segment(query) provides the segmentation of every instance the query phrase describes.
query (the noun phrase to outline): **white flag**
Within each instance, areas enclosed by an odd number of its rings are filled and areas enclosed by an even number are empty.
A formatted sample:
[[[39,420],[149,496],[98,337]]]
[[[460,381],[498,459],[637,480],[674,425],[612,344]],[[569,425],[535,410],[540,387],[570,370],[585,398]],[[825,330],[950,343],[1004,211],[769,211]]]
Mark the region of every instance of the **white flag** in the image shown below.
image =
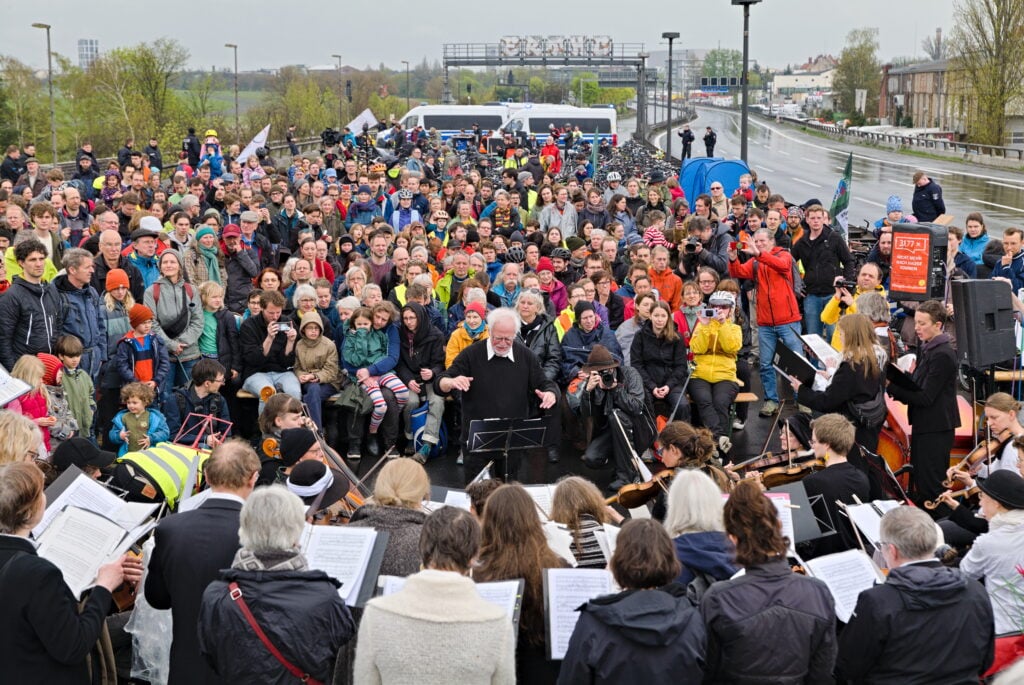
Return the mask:
[[[265,146],[269,135],[270,126],[269,124],[262,129],[242,151],[237,159],[239,163],[244,164],[248,157],[252,156],[258,148]]]

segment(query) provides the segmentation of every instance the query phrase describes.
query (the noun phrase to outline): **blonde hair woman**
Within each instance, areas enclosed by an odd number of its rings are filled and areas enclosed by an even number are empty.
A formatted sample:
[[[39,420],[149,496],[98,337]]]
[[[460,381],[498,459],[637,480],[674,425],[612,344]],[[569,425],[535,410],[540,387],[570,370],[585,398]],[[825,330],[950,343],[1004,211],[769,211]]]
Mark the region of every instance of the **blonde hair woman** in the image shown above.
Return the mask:
[[[380,572],[386,575],[408,576],[420,569],[419,538],[426,515],[421,503],[429,495],[430,481],[423,467],[413,459],[396,459],[388,462],[381,470],[374,487],[372,502],[354,511],[349,525],[372,527],[379,531],[387,531],[389,536]]]
[[[553,494],[550,518],[555,522],[565,525],[573,536],[572,552],[580,568],[605,568],[608,562],[597,539],[597,532],[602,530],[603,524],[611,521],[610,513],[599,490],[590,480],[577,476],[568,476],[559,481]]]
[[[0,465],[10,463],[25,461],[32,461],[40,456],[40,447],[42,443],[42,435],[40,429],[31,419],[12,411],[0,411]]]

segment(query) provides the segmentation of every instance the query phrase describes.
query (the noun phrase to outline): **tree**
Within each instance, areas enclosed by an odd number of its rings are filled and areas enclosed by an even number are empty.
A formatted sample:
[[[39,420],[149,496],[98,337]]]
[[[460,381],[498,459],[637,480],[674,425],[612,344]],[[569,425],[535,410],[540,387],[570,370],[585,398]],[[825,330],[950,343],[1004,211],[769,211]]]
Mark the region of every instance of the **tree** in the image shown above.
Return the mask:
[[[954,4],[954,27],[949,46],[951,57],[949,81],[960,85],[969,95],[963,99],[969,136],[973,142],[994,145],[1004,145],[1007,107],[1024,95],[1024,0],[963,0]]]
[[[42,85],[31,68],[13,57],[2,57],[0,61],[0,77],[6,90],[11,118],[10,122],[20,138],[20,143],[36,141],[43,132],[48,130],[47,108]]]
[[[862,89],[868,91],[864,114],[868,116],[877,116],[879,99],[881,66],[877,56],[878,46],[876,28],[853,29],[847,36],[847,42],[840,56],[833,82],[833,87],[838,107],[849,115],[855,111],[856,97],[856,90]]]
[[[135,138],[135,126],[132,114],[138,111],[139,99],[132,87],[132,81],[127,62],[124,49],[118,48],[99,56],[89,68],[89,75],[93,80],[96,90],[108,97],[108,106],[113,107],[119,115],[120,122],[127,130],[127,137]]]
[[[172,79],[187,63],[189,56],[188,50],[172,39],[161,38],[150,44],[143,43],[125,51],[128,72],[137,90],[147,104],[156,130],[162,129],[168,120],[174,94],[170,88]]]
[[[743,62],[742,51],[730,49],[713,49],[708,52],[704,60],[702,70],[702,76],[709,77],[735,77],[739,78],[742,74]]]

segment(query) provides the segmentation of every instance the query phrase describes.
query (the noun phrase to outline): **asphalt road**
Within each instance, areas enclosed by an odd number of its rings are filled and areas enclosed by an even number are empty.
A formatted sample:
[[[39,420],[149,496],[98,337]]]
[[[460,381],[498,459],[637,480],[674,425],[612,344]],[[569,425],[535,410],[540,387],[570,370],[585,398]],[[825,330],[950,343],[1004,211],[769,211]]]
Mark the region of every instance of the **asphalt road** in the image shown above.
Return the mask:
[[[956,217],[955,223],[962,226],[964,217],[973,210],[982,212],[990,229],[998,230],[1024,224],[1024,174],[953,161],[922,159],[889,151],[841,143],[798,132],[790,127],[769,122],[757,115],[750,115],[748,155],[750,164],[775,192],[779,192],[790,202],[800,203],[816,197],[826,206],[830,205],[849,152],[854,154],[850,217],[851,224],[859,225],[865,220],[873,221],[884,215],[887,198],[893,194],[901,196],[906,211],[910,210],[913,173],[920,168],[942,186],[947,211]],[[715,156],[734,159],[739,157],[740,119],[738,112],[698,107],[698,118],[690,124],[697,137],[693,152],[703,154],[702,134],[706,126],[711,125],[719,136]],[[652,141],[663,149],[665,136],[663,132]],[[673,151],[678,154],[678,139],[673,140]]]

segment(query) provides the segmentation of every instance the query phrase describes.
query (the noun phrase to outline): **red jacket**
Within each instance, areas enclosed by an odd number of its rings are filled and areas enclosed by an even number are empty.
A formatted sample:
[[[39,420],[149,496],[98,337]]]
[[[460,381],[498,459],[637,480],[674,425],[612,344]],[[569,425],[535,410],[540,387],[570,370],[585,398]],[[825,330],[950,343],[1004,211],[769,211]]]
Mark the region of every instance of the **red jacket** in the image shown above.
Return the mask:
[[[795,295],[792,272],[793,258],[789,251],[776,245],[769,253],[761,253],[755,258],[742,263],[737,260],[728,263],[730,277],[752,280],[756,277],[757,295],[757,324],[761,326],[778,326],[802,321],[801,312]]]

